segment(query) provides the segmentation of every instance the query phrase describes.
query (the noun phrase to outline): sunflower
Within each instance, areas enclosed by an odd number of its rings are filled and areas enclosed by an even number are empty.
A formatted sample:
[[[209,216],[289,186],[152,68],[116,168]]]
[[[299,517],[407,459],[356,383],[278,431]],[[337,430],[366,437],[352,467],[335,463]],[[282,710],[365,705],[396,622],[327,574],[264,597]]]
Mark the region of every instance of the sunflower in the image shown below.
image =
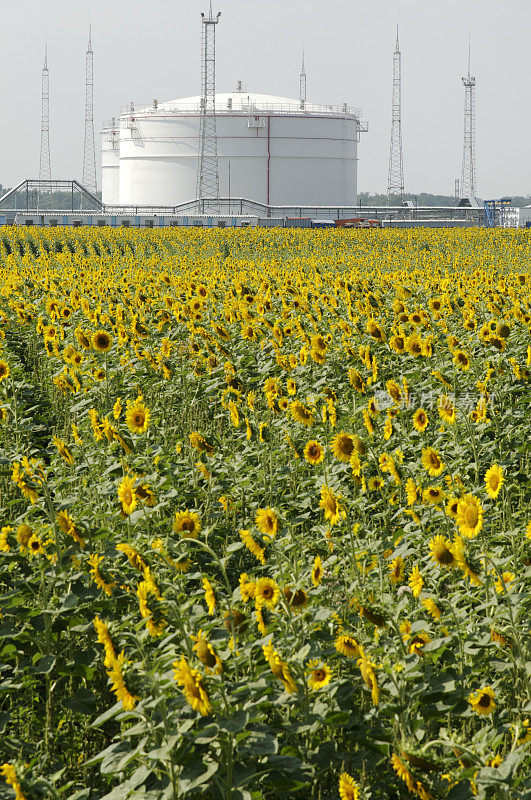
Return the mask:
[[[125,515],[131,514],[137,505],[137,497],[134,485],[134,481],[128,476],[124,476],[118,488],[118,498],[120,501],[122,506],[122,510]]]
[[[421,339],[415,334],[408,337],[405,344],[408,353],[416,358],[423,354],[423,344]]]
[[[27,546],[30,555],[36,555],[41,554],[45,552],[42,541],[38,535],[34,533],[29,540]]]
[[[334,495],[328,486],[323,485],[321,489],[321,498],[319,503],[319,507],[323,509],[325,517],[330,523],[330,525],[334,525],[339,522],[342,517],[346,518],[346,512],[344,508],[340,503],[341,495]]]
[[[10,526],[2,526],[0,533],[0,552],[10,552],[11,548],[11,544],[9,540],[10,537],[13,533],[13,528]]]
[[[109,596],[112,594],[113,587],[115,586],[115,582],[107,580],[106,576],[101,572],[100,565],[104,558],[96,553],[92,553],[88,558],[88,561],[91,566],[90,573],[92,576],[93,582],[103,591]]]
[[[256,589],[256,583],[250,579],[247,573],[241,573],[239,579],[239,584],[240,592],[243,602],[246,603],[251,599],[255,599]]]
[[[483,524],[483,509],[478,499],[474,496],[470,494],[466,494],[458,501],[457,512],[457,523],[460,533],[467,538],[472,538],[476,536],[482,528]]]
[[[495,588],[497,593],[500,594],[504,592],[507,592],[510,587],[510,585],[515,579],[515,574],[511,572],[504,571],[501,576],[495,583]],[[32,539],[28,546],[30,547]]]
[[[404,561],[401,556],[397,556],[390,564],[389,567],[390,579],[392,583],[397,584],[402,583],[404,579],[405,572]]]
[[[452,496],[448,498],[445,509],[447,515],[456,520],[457,518],[457,510],[459,501],[459,497]]]
[[[419,432],[423,432],[429,424],[429,420],[426,412],[422,407],[414,413],[413,418],[413,425],[415,429]]]
[[[230,633],[234,630],[242,630],[246,628],[248,624],[248,619],[246,615],[236,609],[230,609],[224,613],[224,626]]]
[[[394,402],[398,404],[401,399],[401,390],[398,384],[393,380],[388,380],[386,383],[386,388],[389,395]]]
[[[498,336],[491,336],[488,341],[490,345],[502,353],[505,349],[506,343],[504,339]]]
[[[362,377],[358,371],[353,368],[349,368],[349,380],[350,384],[357,392],[362,393],[365,391],[365,385],[363,381]]]
[[[3,360],[1,360],[0,363],[0,382],[9,377],[10,373],[10,369],[8,364]]]
[[[134,708],[138,697],[130,693],[125,683],[123,672],[128,663],[126,660],[124,651],[123,650],[114,661],[112,666],[108,673],[111,683],[111,690],[115,693],[117,700],[122,702],[123,709],[129,711]]]
[[[126,422],[129,429],[133,433],[139,434],[147,432],[150,416],[150,411],[140,399],[138,399],[133,403],[128,402],[128,407],[126,413]]]
[[[405,487],[406,492],[407,502],[409,506],[414,505],[418,498],[417,486],[412,478],[408,478],[406,482]]]
[[[509,337],[511,330],[510,326],[505,322],[501,322],[496,327],[496,332],[499,337],[506,339]]]
[[[334,643],[336,650],[349,658],[358,659],[361,655],[361,648],[353,637],[343,634],[337,637]]]
[[[308,665],[310,672],[308,679],[308,684],[313,691],[316,691],[327,686],[330,682],[332,674],[331,669],[325,664],[321,664],[317,661],[311,661]]]
[[[412,774],[407,767],[394,752],[391,757],[391,763],[393,769],[401,780],[406,783],[409,793],[416,793],[416,789],[417,783]]]
[[[107,353],[110,349],[112,345],[112,339],[111,335],[107,332],[103,330],[98,330],[93,334],[92,339],[92,345],[96,351],[103,353]]]
[[[316,465],[320,463],[324,459],[325,451],[319,442],[315,440],[309,440],[304,449],[304,456],[307,462],[312,465]]]
[[[123,552],[127,557],[131,565],[140,572],[144,572],[147,568],[147,565],[138,551],[126,543],[118,543],[116,546],[116,552]]]
[[[280,655],[276,652],[271,643],[263,646],[264,655],[269,664],[271,670],[275,677],[279,678],[284,684],[285,690],[289,693],[293,693],[297,692],[297,687],[291,675],[288,664],[281,659]]]
[[[154,506],[156,502],[156,496],[153,490],[149,484],[143,483],[136,487],[137,498],[142,501],[145,505],[150,506]]]
[[[203,437],[196,431],[192,431],[189,436],[190,442],[193,447],[197,449],[210,455],[213,453],[213,448],[211,444]]]
[[[442,535],[437,535],[430,540],[429,547],[434,561],[441,567],[453,568],[457,566],[458,562],[452,549],[452,543]]]
[[[419,567],[415,565],[409,577],[409,585],[415,598],[418,598],[422,590],[424,583]]]
[[[275,537],[278,531],[279,523],[278,518],[274,510],[269,507],[265,508],[259,508],[256,513],[255,519],[255,523],[259,531],[265,536],[273,538]]]
[[[431,616],[436,620],[441,620],[441,612],[439,608],[436,604],[434,600],[430,598],[421,600],[423,605]]]
[[[372,699],[374,706],[378,706],[380,693],[375,674],[374,669],[376,665],[371,662],[369,658],[362,652],[360,657],[357,662],[359,668],[363,679],[366,685],[371,691]]]
[[[214,591],[211,582],[206,578],[202,578],[202,584],[204,592],[205,601],[207,605],[209,614],[212,616],[216,607],[216,599]]]
[[[181,535],[182,538],[197,539],[198,535],[201,530],[201,524],[200,517],[193,511],[186,510],[176,512],[173,522],[173,530]]]
[[[69,449],[64,442],[54,435],[53,441],[59,453],[66,463],[70,466],[74,466],[74,461],[71,453]]]
[[[298,401],[293,401],[290,405],[291,414],[293,419],[301,424],[305,426],[311,427],[313,425],[314,419],[311,411],[300,402]]]
[[[443,395],[438,398],[438,411],[441,419],[451,425],[455,424],[456,420],[456,407],[451,397],[447,395]]]
[[[460,369],[464,371],[468,371],[470,364],[470,360],[468,354],[462,350],[457,350],[454,354],[453,362]]]
[[[286,586],[283,591],[283,594],[288,605],[293,608],[298,609],[302,608],[307,604],[308,600],[308,596],[304,590],[302,589],[295,590],[295,592],[292,591],[290,586]]]
[[[261,606],[265,605],[271,608],[275,607],[278,602],[280,591],[278,584],[273,580],[263,576],[256,581],[255,598],[256,604]]]
[[[311,575],[312,582],[315,587],[319,586],[322,580],[322,575],[323,571],[322,567],[322,563],[320,555],[317,555],[314,560],[312,568]]]
[[[404,336],[397,334],[392,336],[389,343],[391,348],[398,353],[404,353],[406,348],[406,344]]]
[[[104,667],[111,668],[116,659],[116,655],[113,643],[108,626],[97,616],[92,620],[97,634],[98,641],[104,648]]]
[[[496,707],[495,694],[491,687],[487,686],[477,690],[469,695],[468,701],[476,713],[482,715],[488,715],[492,713]]]
[[[492,499],[496,499],[499,495],[504,478],[502,469],[500,468],[498,464],[493,464],[487,471],[485,475],[485,483],[488,496]]]
[[[441,474],[444,469],[444,464],[436,451],[433,448],[429,447],[422,451],[422,455],[421,460],[424,467],[431,476],[435,477]]]
[[[441,487],[437,486],[432,486],[423,490],[422,497],[424,503],[431,504],[437,504],[441,503],[444,499],[444,492]]]
[[[207,667],[207,671],[212,668],[219,674],[222,672],[223,668],[222,662],[217,653],[204,634],[202,630],[199,630],[197,636],[191,635],[190,638],[195,642],[193,649],[197,654],[200,661]]]
[[[409,654],[422,655],[422,652],[425,645],[431,641],[430,636],[426,633],[422,631],[409,638],[408,644]]]
[[[265,565],[265,550],[255,540],[248,529],[239,529],[239,535],[246,548],[252,553],[259,562]]]
[[[355,449],[355,445],[353,437],[343,431],[341,431],[335,435],[332,441],[332,450],[335,457],[340,461],[348,463]]]
[[[193,710],[198,712],[203,716],[208,715],[212,708],[200,672],[190,668],[183,655],[180,660],[173,663],[174,671],[174,677],[181,688],[186,700]]]

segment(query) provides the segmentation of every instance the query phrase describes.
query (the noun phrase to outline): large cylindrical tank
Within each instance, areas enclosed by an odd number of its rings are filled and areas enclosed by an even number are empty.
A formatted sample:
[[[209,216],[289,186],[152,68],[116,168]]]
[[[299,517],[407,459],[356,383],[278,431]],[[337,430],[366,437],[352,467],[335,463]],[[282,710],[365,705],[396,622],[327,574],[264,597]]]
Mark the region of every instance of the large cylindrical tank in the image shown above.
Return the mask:
[[[120,150],[120,145],[119,128],[114,118],[110,122],[106,123],[102,131],[102,178],[101,182],[102,190],[102,201],[106,204],[119,204],[119,170],[120,164],[119,160]]]
[[[361,125],[358,111],[345,105],[338,107],[303,104],[295,99],[237,91],[216,95],[216,125],[220,191],[220,197],[243,198],[269,205],[355,205],[357,200],[357,144]],[[119,117],[119,204],[137,206],[173,206],[196,199],[201,105],[197,96],[136,109],[130,105]],[[114,178],[108,178],[109,195],[102,178],[104,204],[115,203]],[[107,149],[101,158],[109,177],[117,152]]]

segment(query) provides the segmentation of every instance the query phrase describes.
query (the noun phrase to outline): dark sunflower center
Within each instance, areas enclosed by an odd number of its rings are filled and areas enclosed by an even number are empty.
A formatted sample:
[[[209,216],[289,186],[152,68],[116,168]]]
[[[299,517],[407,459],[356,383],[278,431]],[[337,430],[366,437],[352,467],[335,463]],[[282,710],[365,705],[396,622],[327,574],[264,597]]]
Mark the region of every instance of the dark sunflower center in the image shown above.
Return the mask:
[[[319,682],[325,679],[326,675],[324,670],[320,669],[318,669],[314,671],[314,679]]]
[[[452,552],[445,547],[442,551],[438,556],[439,562],[443,564],[451,564],[454,559]]]
[[[272,596],[272,589],[269,587],[265,587],[262,593],[263,593],[263,596],[268,599]]]
[[[348,437],[341,437],[338,444],[341,452],[346,455],[350,456],[352,453],[354,448],[353,441]]]
[[[312,458],[316,458],[319,454],[319,448],[315,445],[311,445],[309,449],[309,454]]]
[[[300,589],[296,591],[291,600],[292,606],[300,606],[305,604],[306,598],[304,591]]]
[[[478,702],[478,705],[482,707],[482,708],[486,708],[490,705],[491,699],[490,695],[486,694],[488,693],[483,693],[481,697]]]

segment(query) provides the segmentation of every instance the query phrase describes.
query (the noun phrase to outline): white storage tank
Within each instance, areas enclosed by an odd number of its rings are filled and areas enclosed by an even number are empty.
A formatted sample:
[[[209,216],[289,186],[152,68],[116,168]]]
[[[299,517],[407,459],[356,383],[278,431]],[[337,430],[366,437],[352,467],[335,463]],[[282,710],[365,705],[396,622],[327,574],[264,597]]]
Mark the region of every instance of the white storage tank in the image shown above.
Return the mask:
[[[103,202],[107,204],[119,204],[119,156],[120,152],[119,129],[114,118],[109,122],[104,124],[102,135],[102,182],[101,180]]]
[[[346,105],[333,107],[304,103],[291,98],[249,93],[240,86],[234,92],[216,94],[216,123],[221,197],[242,198],[268,205],[355,205],[357,201],[357,146],[360,130],[366,130],[365,124],[360,122],[359,111]],[[104,203],[137,206],[174,206],[196,199],[200,114],[200,96],[182,99],[135,109],[132,105],[122,112],[119,122],[119,145],[111,148],[110,129],[104,130],[102,162],[102,198]],[[119,192],[116,200],[116,160],[119,164]]]

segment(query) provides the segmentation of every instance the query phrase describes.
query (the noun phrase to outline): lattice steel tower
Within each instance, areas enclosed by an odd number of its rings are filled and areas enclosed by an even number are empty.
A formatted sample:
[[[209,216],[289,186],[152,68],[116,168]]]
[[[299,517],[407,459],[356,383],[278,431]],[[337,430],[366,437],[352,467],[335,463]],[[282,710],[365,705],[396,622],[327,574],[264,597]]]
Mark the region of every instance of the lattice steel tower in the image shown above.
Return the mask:
[[[200,202],[205,199],[211,199],[219,201],[219,180],[215,104],[215,32],[221,13],[214,16],[211,2],[208,17],[202,12],[202,55],[201,59],[202,73],[198,167],[197,178],[197,198]]]
[[[41,90],[41,127],[39,179],[43,180],[51,180],[51,174],[50,148],[49,137],[49,73],[47,59],[47,43],[45,47],[44,63],[42,71]]]
[[[399,32],[397,27],[397,31],[395,49],[393,57],[393,79],[392,102],[392,119],[389,164],[387,198],[389,205],[390,195],[398,195],[402,202],[404,192],[403,156],[402,149],[401,114],[401,54],[399,44]]]
[[[302,70],[301,68],[299,87],[300,105],[301,109],[304,109],[306,105],[307,91],[307,78],[305,70],[304,53],[304,49],[303,47],[302,56]]]
[[[475,92],[476,78],[470,74],[470,42],[469,40],[468,57],[468,69],[467,76],[461,79],[465,89],[464,124],[464,139],[462,169],[461,188],[461,197],[475,197],[477,192],[476,179],[475,150]]]
[[[96,165],[93,108],[93,53],[91,41],[91,26],[89,26],[89,34],[88,47],[86,53],[86,68],[85,123],[84,149],[83,164],[83,175],[82,182],[85,187],[93,192],[97,191]]]

